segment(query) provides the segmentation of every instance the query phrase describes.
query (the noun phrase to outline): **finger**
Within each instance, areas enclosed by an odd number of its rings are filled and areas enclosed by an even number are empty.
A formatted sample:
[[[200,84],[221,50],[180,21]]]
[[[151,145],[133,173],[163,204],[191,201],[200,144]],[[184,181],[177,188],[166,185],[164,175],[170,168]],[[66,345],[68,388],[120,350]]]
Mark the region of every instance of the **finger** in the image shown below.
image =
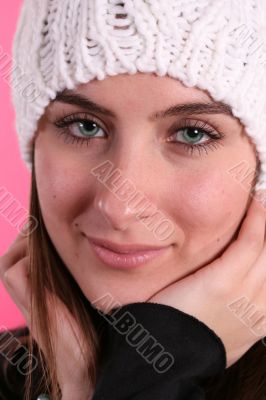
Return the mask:
[[[30,303],[31,291],[29,277],[29,261],[30,257],[26,256],[11,267],[6,271],[3,277],[3,283],[6,289],[21,312],[24,316],[27,322],[27,324],[31,329],[31,334],[45,354],[45,347],[42,343],[38,334],[38,331],[34,321],[31,321],[31,312]],[[53,313],[54,309],[50,312]],[[33,326],[30,324],[33,322]]]
[[[258,199],[258,197],[254,197],[251,203],[238,234],[237,238],[222,255],[220,259],[228,264],[231,268],[234,266],[244,268],[244,266],[251,267],[262,251],[265,244],[265,235],[266,213],[266,209]]]
[[[28,274],[29,256],[23,258],[23,259],[19,261],[5,272],[3,278],[3,284],[11,296],[18,307],[24,315],[27,320],[29,317],[30,295],[30,287],[29,283]]]
[[[18,240],[15,245],[15,242],[12,246],[12,249],[8,250],[1,258],[0,256],[0,278],[2,281],[2,278],[4,274],[12,265],[16,264],[19,260],[24,258],[27,255],[28,251],[27,240],[25,239],[23,240]]]
[[[18,235],[16,237],[13,242],[12,241],[9,247],[8,246],[8,251],[13,248],[13,247],[19,243],[24,240],[27,240],[28,239],[22,231],[20,231]]]
[[[255,296],[258,297],[262,296],[262,300],[261,304],[263,304],[266,311],[266,302],[265,293],[264,289],[266,284],[266,275],[265,271],[266,261],[266,247],[265,245],[259,257],[253,265],[251,269],[249,271],[247,275],[247,280],[249,283],[249,287],[251,288],[255,288]]]

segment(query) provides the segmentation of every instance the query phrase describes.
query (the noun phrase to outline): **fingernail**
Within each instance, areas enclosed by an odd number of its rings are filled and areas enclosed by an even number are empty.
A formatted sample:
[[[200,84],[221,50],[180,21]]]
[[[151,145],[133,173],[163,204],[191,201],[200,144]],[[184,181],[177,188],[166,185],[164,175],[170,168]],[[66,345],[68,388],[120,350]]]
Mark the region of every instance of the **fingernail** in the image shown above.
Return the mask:
[[[12,286],[10,278],[8,271],[6,271],[3,275],[3,279],[6,285],[10,288],[12,288]]]

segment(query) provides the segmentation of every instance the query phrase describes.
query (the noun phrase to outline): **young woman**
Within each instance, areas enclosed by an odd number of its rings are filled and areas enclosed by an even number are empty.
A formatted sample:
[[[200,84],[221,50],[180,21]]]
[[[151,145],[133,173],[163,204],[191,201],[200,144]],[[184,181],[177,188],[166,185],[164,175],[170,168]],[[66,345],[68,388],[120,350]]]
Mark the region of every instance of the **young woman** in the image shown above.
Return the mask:
[[[27,326],[12,332],[23,346],[13,350],[13,358],[2,352],[1,392],[4,399],[36,399],[43,392],[55,399],[105,400],[194,399],[262,399],[266,394],[264,378],[265,350],[264,346],[266,301],[265,296],[265,197],[262,189],[266,186],[263,129],[265,102],[264,46],[259,46],[251,55],[251,43],[243,38],[244,31],[263,39],[265,6],[258,0],[220,2],[216,0],[183,2],[86,0],[73,2],[25,0],[14,44],[14,61],[32,81],[32,91],[20,91],[20,69],[14,68],[13,97],[17,115],[17,126],[22,155],[32,174],[30,218],[38,224],[21,232],[0,262],[1,278],[6,288],[27,319]],[[15,360],[26,347],[33,356],[26,375]]]

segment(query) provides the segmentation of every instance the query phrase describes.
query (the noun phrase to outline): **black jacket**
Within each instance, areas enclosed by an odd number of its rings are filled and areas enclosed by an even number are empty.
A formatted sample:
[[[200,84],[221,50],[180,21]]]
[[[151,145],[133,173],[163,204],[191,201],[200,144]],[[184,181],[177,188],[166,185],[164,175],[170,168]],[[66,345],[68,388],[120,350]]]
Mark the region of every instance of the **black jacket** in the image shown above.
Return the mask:
[[[99,375],[93,400],[201,400],[205,399],[204,391],[201,386],[201,381],[206,378],[216,376],[224,372],[226,365],[226,357],[224,345],[216,334],[204,324],[195,318],[172,307],[160,304],[150,303],[132,303],[112,310],[109,315],[97,313],[97,321],[101,321],[105,328],[104,339],[104,354],[102,358]],[[7,375],[3,374],[3,367],[6,362],[6,351],[1,351],[4,347],[5,337],[1,333],[0,346],[0,400],[23,400],[25,376],[21,372],[24,368],[18,368],[17,358],[12,357],[12,366],[9,362]],[[40,379],[37,367],[33,374],[33,379],[36,390],[31,400],[36,400],[39,394],[43,392],[41,388],[37,390]],[[28,327],[24,327],[9,331],[19,339],[28,334]],[[18,348],[17,355],[19,361],[23,353],[22,348]]]

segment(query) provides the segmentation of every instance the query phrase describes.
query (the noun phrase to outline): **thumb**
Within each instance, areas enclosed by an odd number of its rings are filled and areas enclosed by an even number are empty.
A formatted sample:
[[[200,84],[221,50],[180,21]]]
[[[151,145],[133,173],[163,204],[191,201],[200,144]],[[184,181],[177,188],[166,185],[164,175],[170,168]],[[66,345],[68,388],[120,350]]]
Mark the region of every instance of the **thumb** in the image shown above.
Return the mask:
[[[28,268],[29,256],[22,259],[6,271],[3,276],[3,283],[7,290],[10,294],[14,300],[16,304],[26,317],[27,319],[29,316],[30,294],[30,288],[28,276]]]

